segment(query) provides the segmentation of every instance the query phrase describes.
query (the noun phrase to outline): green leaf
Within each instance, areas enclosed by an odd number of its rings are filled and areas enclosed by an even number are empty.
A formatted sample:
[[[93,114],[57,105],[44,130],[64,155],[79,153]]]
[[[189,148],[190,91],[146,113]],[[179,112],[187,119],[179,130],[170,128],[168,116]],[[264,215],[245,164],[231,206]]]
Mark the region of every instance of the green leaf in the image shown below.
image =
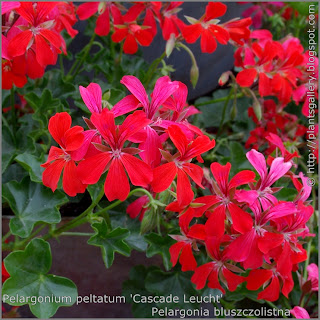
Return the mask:
[[[37,182],[42,182],[42,173],[44,169],[40,166],[44,161],[43,156],[39,159],[35,156],[31,154],[27,153],[23,153],[23,154],[18,155],[15,159],[21,166],[29,172],[30,178],[32,181]]]
[[[61,217],[57,206],[61,205],[67,202],[66,196],[58,191],[54,193],[49,189],[40,184],[36,183],[30,181],[29,177],[25,177],[20,184],[14,180],[4,185],[3,190],[3,196],[8,202],[15,215],[15,217],[10,220],[10,228],[13,234],[25,238],[29,236],[33,228],[35,223],[40,221],[48,223],[60,223]]]
[[[109,229],[104,219],[101,223],[93,223],[91,227],[95,230],[96,234],[91,237],[88,241],[88,244],[101,247],[102,255],[105,266],[108,268],[113,264],[115,252],[117,252],[125,256],[130,256],[131,250],[130,248],[124,240],[129,234],[129,230],[125,229],[119,227],[113,230]]]
[[[132,308],[132,312],[135,318],[151,318],[152,316],[151,311],[152,307],[156,307],[156,303],[150,303],[146,304],[140,303],[135,303],[133,302],[131,294],[139,294],[142,296],[153,296],[146,290],[145,285],[145,280],[149,272],[154,270],[158,270],[158,267],[152,266],[148,268],[142,265],[134,266],[130,271],[129,280],[123,282],[122,289],[122,293],[126,298],[129,303],[131,303]]]
[[[236,173],[244,169],[248,169],[252,170],[253,169],[246,157],[246,154],[243,147],[240,143],[233,141],[229,143],[231,159],[232,169],[232,173]]]
[[[50,247],[48,243],[41,239],[36,238],[31,241],[23,251],[15,251],[8,255],[4,260],[5,266],[11,277],[4,283],[2,293],[2,299],[6,298],[5,302],[11,305],[18,306],[28,304],[31,311],[36,317],[44,319],[52,317],[60,306],[70,306],[74,304],[77,298],[77,289],[74,283],[70,280],[63,277],[47,274],[51,268],[52,260]]]
[[[4,122],[3,121],[2,130],[2,173],[4,172],[13,160],[16,155],[17,152],[15,144],[14,137],[8,125]]]
[[[145,282],[145,286],[147,290],[155,295],[166,296],[172,294],[179,297],[179,303],[165,304],[166,305],[157,304],[161,307],[175,308],[179,308],[179,307],[184,309],[189,308],[198,308],[200,304],[196,303],[184,303],[184,295],[188,298],[191,296],[196,296],[197,292],[194,287],[191,281],[191,273],[189,272],[176,271],[170,272],[165,272],[161,270],[155,270],[147,274]]]
[[[128,205],[128,202],[124,202],[123,204],[109,212],[111,223],[113,228],[118,227],[124,227],[130,231],[129,235],[126,239],[126,243],[133,249],[139,251],[146,251],[147,247],[147,243],[144,237],[140,234],[140,230],[141,222],[137,218],[135,219],[130,218],[128,214],[127,215],[125,211]]]
[[[163,259],[163,263],[166,270],[168,270],[171,268],[170,257],[169,249],[170,247],[174,242],[174,241],[171,237],[167,236],[164,237],[158,234],[154,233],[149,233],[151,234],[145,235],[145,238],[149,245],[146,252],[146,256],[149,258],[157,254],[161,255]]]

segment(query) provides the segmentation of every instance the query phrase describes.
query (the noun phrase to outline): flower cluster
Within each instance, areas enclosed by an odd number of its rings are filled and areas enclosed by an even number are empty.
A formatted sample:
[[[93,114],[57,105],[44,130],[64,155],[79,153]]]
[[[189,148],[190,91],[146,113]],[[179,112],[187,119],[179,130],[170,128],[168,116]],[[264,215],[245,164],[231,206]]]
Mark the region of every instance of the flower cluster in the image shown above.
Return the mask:
[[[75,14],[75,8],[72,3],[62,2],[2,2],[2,18],[4,22],[2,29],[2,85],[3,89],[11,89],[13,85],[19,87],[23,87],[27,81],[27,76],[32,79],[40,78],[43,76],[46,66],[56,64],[58,54],[62,53],[66,54],[66,45],[64,40],[60,33],[65,28],[72,38],[79,32],[71,28],[77,20]]]
[[[257,290],[263,288],[258,294],[258,299],[273,301],[278,300],[280,291],[287,297],[293,288],[292,272],[297,270],[297,264],[307,259],[307,255],[301,244],[300,237],[312,236],[309,232],[306,223],[313,213],[313,208],[307,200],[310,194],[311,189],[302,173],[298,176],[291,176],[297,188],[297,197],[291,202],[278,200],[276,194],[281,188],[273,186],[279,179],[288,175],[293,163],[282,157],[274,158],[268,170],[264,155],[254,150],[247,152],[247,158],[259,175],[258,179],[253,171],[247,170],[241,171],[228,180],[231,167],[230,163],[223,165],[212,163],[210,167],[214,179],[210,179],[211,188],[213,195],[204,196],[193,200],[188,205],[182,206],[177,202],[170,203],[166,209],[178,213],[179,224],[181,229],[181,235],[171,235],[177,241],[170,249],[171,261],[174,266],[179,259],[183,271],[195,271],[191,280],[198,290],[204,288],[206,283],[209,288],[218,289],[225,294],[222,284],[230,291],[235,291],[239,284],[246,282],[247,290]],[[198,265],[196,257],[203,246],[209,256],[206,264]],[[247,276],[240,275],[246,271]],[[302,184],[297,180],[301,179]]]
[[[267,163],[263,154],[253,149],[247,153],[247,158],[258,174],[250,170],[240,171],[229,180],[231,163],[224,165],[214,162],[210,167],[214,179],[204,175],[203,168],[192,161],[204,162],[201,155],[215,147],[215,141],[210,139],[198,128],[186,121],[189,116],[198,112],[196,108],[187,104],[187,88],[182,82],[170,80],[167,76],[158,79],[150,98],[140,81],[135,76],[124,76],[120,82],[131,92],[110,109],[103,108],[102,93],[99,84],[91,83],[87,88],[80,86],[81,97],[92,114],[90,119],[84,118],[89,130],[76,126],[71,127],[71,117],[67,112],[58,113],[49,120],[49,131],[60,147],[51,146],[47,162],[43,164],[43,183],[54,191],[64,169],[62,184],[64,191],[71,196],[84,192],[88,184],[96,184],[106,171],[104,191],[109,202],[119,198],[123,202],[130,193],[130,184],[142,187],[149,191],[158,200],[162,192],[169,192],[177,199],[166,207],[167,211],[177,212],[181,234],[172,236],[177,242],[170,247],[171,261],[174,266],[179,259],[183,271],[194,271],[191,281],[201,290],[208,280],[208,287],[225,291],[221,283],[231,291],[235,290],[239,284],[246,281],[248,290],[256,290],[263,286],[264,290],[259,293],[258,298],[273,301],[278,299],[280,290],[286,297],[293,287],[292,272],[297,270],[297,264],[306,259],[306,251],[302,248],[300,237],[310,236],[306,223],[314,211],[307,201],[311,191],[303,174],[297,176],[290,170],[293,165],[291,159],[297,155],[286,150],[280,137],[272,133],[267,137],[271,144],[281,150],[282,157],[269,157]],[[291,179],[298,192],[293,202],[277,200],[276,194],[281,188],[273,186],[283,176]],[[139,215],[141,221],[151,201],[143,195],[129,206],[127,212],[133,219]],[[199,266],[195,257],[202,246],[206,249],[209,261]],[[208,188],[213,194],[196,198],[193,185],[198,188]],[[240,274],[249,269],[250,273],[246,277]]]
[[[91,83],[87,88],[80,86],[80,93],[85,104],[92,113],[90,119],[84,119],[90,130],[83,131],[82,127],[77,126],[71,127],[71,117],[67,112],[58,113],[49,120],[49,132],[60,147],[51,146],[47,162],[42,165],[45,169],[43,173],[43,183],[54,191],[57,187],[61,173],[64,167],[63,180],[63,188],[66,193],[71,196],[84,192],[87,185],[97,183],[103,173],[108,171],[105,182],[105,194],[109,201],[117,199],[125,200],[130,192],[129,179],[133,185],[144,187],[157,193],[167,190],[177,175],[177,197],[180,204],[184,205],[190,202],[193,197],[190,179],[202,188],[203,169],[195,164],[190,162],[195,158],[202,163],[201,154],[213,148],[216,143],[203,134],[201,130],[188,122],[187,118],[198,111],[195,107],[187,105],[187,87],[179,81],[171,81],[167,76],[159,78],[156,83],[150,99],[140,81],[135,76],[124,76],[120,82],[132,93],[119,101],[111,110],[102,107],[102,93],[99,84]],[[133,111],[120,125],[117,118]],[[178,150],[173,156],[168,152],[174,147]]]
[[[271,96],[275,96],[281,105],[285,106],[291,101],[299,102],[305,101],[306,97],[302,92],[306,93],[307,79],[309,75],[306,71],[306,63],[307,54],[300,43],[299,39],[290,36],[280,41],[273,41],[271,32],[267,30],[255,30],[250,35],[250,40],[243,46],[235,51],[235,65],[242,69],[237,75],[236,79],[238,84],[242,87],[249,87],[257,83],[260,97]],[[301,85],[300,94],[295,92]]]
[[[248,107],[248,114],[253,120],[256,126],[256,128],[250,132],[250,136],[247,141],[245,147],[248,148],[253,148],[257,150],[265,149],[265,154],[267,155],[273,152],[276,146],[268,138],[270,134],[277,135],[281,141],[289,145],[291,149],[297,148],[297,147],[301,142],[307,130],[307,128],[298,122],[299,120],[297,116],[286,112],[281,106],[279,107],[274,100],[269,99],[262,101],[262,115],[261,120],[258,120],[253,107]]]
[[[157,33],[157,21],[161,29],[164,40],[169,40],[171,36],[180,41],[184,40],[188,43],[193,43],[201,36],[201,52],[210,53],[214,52],[217,46],[217,41],[221,44],[226,44],[230,41],[242,45],[244,40],[248,39],[250,34],[249,26],[251,25],[251,18],[242,19],[242,20],[235,19],[219,25],[220,20],[216,18],[223,16],[227,10],[227,6],[219,2],[210,2],[206,7],[205,14],[198,20],[192,17],[185,16],[190,25],[186,25],[178,16],[178,12],[182,10],[181,5],[184,2],[140,2],[136,3],[127,10],[123,6],[116,2],[90,2],[81,4],[78,8],[77,13],[81,21],[87,19],[98,12],[95,31],[97,35],[104,36],[108,35],[111,29],[110,24],[112,24],[114,29],[111,39],[116,43],[124,41],[123,49],[125,53],[130,54],[136,53],[138,49],[138,45],[145,46],[149,46]]]

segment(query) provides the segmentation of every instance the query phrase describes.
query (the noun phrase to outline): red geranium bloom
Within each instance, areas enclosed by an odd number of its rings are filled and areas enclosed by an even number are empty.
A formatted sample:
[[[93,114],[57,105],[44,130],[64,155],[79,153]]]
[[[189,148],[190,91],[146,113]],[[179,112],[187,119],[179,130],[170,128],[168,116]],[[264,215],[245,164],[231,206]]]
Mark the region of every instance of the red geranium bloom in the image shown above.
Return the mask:
[[[16,35],[14,38],[10,40],[8,47],[8,53],[13,57],[19,56],[25,54],[28,49],[35,43],[35,48],[36,58],[39,64],[43,66],[50,64],[55,64],[56,57],[52,49],[53,48],[56,52],[61,53],[60,48],[62,45],[63,41],[60,35],[51,29],[54,27],[54,20],[48,20],[48,15],[56,5],[56,2],[38,2],[34,3],[30,2],[21,2],[21,6],[16,9],[17,13],[27,21],[27,26],[23,25],[21,27],[23,31]]]
[[[162,2],[156,2],[152,1],[148,2],[144,2],[137,2],[131,7],[128,10],[124,16],[124,20],[127,21],[135,21],[144,10],[145,10],[145,14],[144,21],[143,25],[150,26],[153,34],[156,35],[157,31],[156,20],[156,16],[160,21],[160,11],[162,4]]]
[[[229,220],[231,220],[233,224],[233,228],[237,231],[241,233],[251,230],[253,223],[250,214],[240,208],[238,203],[234,198],[236,192],[235,188],[241,185],[247,184],[254,181],[255,173],[249,170],[244,170],[238,173],[228,182],[231,165],[229,162],[224,166],[216,162],[210,166],[213,175],[217,183],[213,182],[213,188],[216,194],[217,195],[211,196],[211,203],[210,207],[214,207],[206,223],[206,229],[209,234],[220,237],[224,234],[225,228],[225,224],[224,222],[227,214]]]
[[[194,141],[190,142],[188,141],[186,136],[179,126],[175,125],[171,125],[167,131],[170,138],[178,150],[178,152],[173,156],[164,151],[162,153],[169,162],[154,169],[154,179],[152,183],[153,190],[156,192],[162,192],[168,188],[176,176],[178,176],[177,185],[177,198],[179,205],[188,205],[192,200],[194,196],[188,176],[199,186],[203,188],[201,182],[203,175],[203,171],[201,167],[191,163],[192,158],[197,157],[199,158],[201,154],[211,149],[215,146],[215,141],[210,139],[204,135],[197,137]]]
[[[244,277],[237,275],[230,271],[231,270],[235,272],[244,272],[239,268],[226,262],[228,260],[225,256],[224,251],[220,252],[220,244],[227,239],[225,236],[221,238],[215,237],[207,237],[205,240],[206,248],[209,255],[213,261],[197,267],[191,279],[192,283],[196,284],[196,289],[200,290],[204,287],[208,279],[208,287],[214,289],[219,289],[224,295],[225,291],[220,284],[219,279],[220,278],[230,291],[235,291],[240,284],[246,280]]]
[[[116,43],[120,42],[124,40],[123,51],[128,54],[133,54],[137,52],[138,48],[138,42],[142,46],[149,46],[154,38],[154,34],[151,27],[146,24],[146,21],[142,26],[138,25],[136,21],[130,20],[132,21],[126,19],[132,19],[129,17],[119,15],[114,21],[115,31],[111,38]]]
[[[130,137],[150,123],[143,111],[137,111],[126,118],[122,125],[115,126],[114,114],[107,109],[103,109],[100,114],[94,113],[91,117],[91,121],[103,138],[106,145],[99,144],[95,144],[96,148],[102,152],[91,157],[87,158],[80,163],[77,169],[78,175],[83,183],[90,184],[95,184],[106,169],[109,169],[104,188],[105,194],[109,201],[116,199],[125,200],[130,192],[130,187],[128,179],[126,175],[126,170],[133,185],[147,187],[152,179],[152,171],[148,164],[132,155],[139,153],[139,149],[130,147],[126,148],[123,146]]]
[[[64,167],[63,180],[63,190],[70,196],[74,196],[78,193],[83,193],[87,186],[81,183],[76,172],[76,165],[72,153],[82,145],[84,139],[83,128],[79,126],[75,126],[71,128],[71,116],[65,112],[59,113],[50,118],[48,128],[50,133],[56,142],[60,145],[61,149],[54,146],[51,147],[47,161],[43,164],[41,166],[45,168],[42,178],[44,185],[51,188],[53,192],[56,190],[61,173]]]
[[[185,26],[185,24],[177,17],[177,13],[181,10],[181,8],[177,8],[184,2],[179,2],[171,1],[173,2],[169,2],[164,6],[164,10],[161,13],[162,17],[161,21],[160,19],[161,25],[162,33],[164,40],[169,40],[171,34],[174,34],[176,38],[180,33],[179,29],[180,30],[182,30]]]
[[[207,5],[205,14],[198,20],[192,18],[188,18],[191,23],[192,20],[193,24],[188,26],[182,29],[182,34],[185,39],[187,43],[194,43],[201,35],[201,48],[202,52],[207,53],[211,53],[215,51],[217,46],[216,40],[222,44],[227,44],[229,37],[229,33],[223,27],[216,25],[220,20],[214,19],[225,14],[227,10],[227,6],[219,2],[211,2]]]
[[[110,28],[110,12],[113,18],[116,16],[121,15],[120,11],[116,3],[112,2],[88,2],[79,5],[77,12],[80,20],[85,20],[92,16],[93,16],[97,11],[99,15],[96,24],[95,33],[100,36],[105,36],[109,34]]]
[[[26,71],[26,62],[23,56],[22,56],[14,58],[12,61],[10,61],[2,59],[2,88],[6,90],[10,90],[12,87],[14,85],[20,88],[24,86],[27,82]]]

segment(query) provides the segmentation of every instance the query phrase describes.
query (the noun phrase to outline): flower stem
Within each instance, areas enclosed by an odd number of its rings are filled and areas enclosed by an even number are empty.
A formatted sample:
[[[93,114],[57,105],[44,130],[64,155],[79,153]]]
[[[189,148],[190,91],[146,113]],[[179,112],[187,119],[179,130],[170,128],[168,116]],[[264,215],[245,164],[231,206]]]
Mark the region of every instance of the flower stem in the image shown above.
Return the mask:
[[[194,103],[194,106],[197,107],[202,106],[219,102],[224,102],[222,101],[230,100],[232,98],[240,98],[244,96],[245,95],[241,92],[234,95],[233,95],[229,98],[228,96],[215,99],[202,102],[198,103]]]
[[[91,237],[94,233],[77,232],[76,232],[63,232],[59,235],[62,236],[87,236]]]
[[[222,115],[221,120],[219,126],[219,127],[217,134],[217,138],[221,133],[222,127],[225,119],[225,115],[226,113],[227,107],[232,96],[233,96],[234,88],[232,88],[229,93],[227,97],[226,98],[222,112]]]
[[[161,56],[153,61],[150,66],[146,74],[145,79],[146,79],[144,85],[145,83],[145,86],[149,85],[150,81],[151,81],[152,77],[161,61],[165,58],[166,54],[166,52],[164,51]]]
[[[78,58],[72,66],[67,75],[67,77],[71,77],[71,80],[73,80],[78,73],[81,67],[90,51],[91,48],[95,41],[94,42],[96,35],[94,32],[89,42],[82,50],[84,50],[84,52],[80,60]],[[73,72],[73,76],[72,74]]]

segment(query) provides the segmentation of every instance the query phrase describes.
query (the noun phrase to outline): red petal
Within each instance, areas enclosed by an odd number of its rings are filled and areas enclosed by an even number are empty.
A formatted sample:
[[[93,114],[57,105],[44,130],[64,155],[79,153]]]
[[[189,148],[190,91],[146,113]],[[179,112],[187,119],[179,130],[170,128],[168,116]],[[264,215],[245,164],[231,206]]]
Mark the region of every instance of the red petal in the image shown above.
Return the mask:
[[[249,232],[252,228],[253,224],[253,222],[252,218],[249,213],[243,210],[233,203],[229,203],[227,207],[230,213],[232,219],[233,227],[235,230],[241,233]]]
[[[247,289],[250,290],[254,291],[257,290],[266,282],[272,277],[273,273],[271,270],[259,269],[255,270],[252,270],[246,278],[247,284]]]
[[[187,43],[194,43],[200,36],[203,29],[200,23],[198,23],[191,25],[187,26],[182,30],[182,34]]]
[[[141,46],[149,46],[153,40],[154,37],[152,31],[148,29],[146,30],[145,30],[141,29],[143,30],[138,30],[134,35],[136,39]]]
[[[86,3],[80,4],[77,10],[77,15],[78,15],[80,20],[85,20],[92,16],[93,15],[98,11],[99,2],[90,2]]]
[[[188,174],[195,183],[199,186],[204,189],[204,188],[201,183],[203,178],[203,170],[200,166],[190,163],[185,163],[184,165],[183,163],[183,168],[184,172]]]
[[[104,12],[100,15],[99,16],[96,22],[96,24],[95,33],[100,36],[105,36],[109,34],[110,28],[110,23],[109,8],[107,7]]]
[[[210,216],[206,222],[205,225],[207,235],[210,236],[222,237],[225,231],[225,206],[223,205],[219,205]]]
[[[210,168],[214,177],[217,182],[219,186],[221,191],[226,195],[228,194],[228,180],[231,167],[231,165],[232,164],[228,163],[224,166],[219,164],[218,162],[215,162],[211,164]]]
[[[53,46],[57,49],[58,53],[62,53],[61,52],[59,48],[60,48],[62,44],[61,38],[58,34],[53,31],[46,29],[41,29],[40,34]]]
[[[257,71],[255,69],[251,68],[247,69],[246,69],[239,72],[236,77],[236,80],[239,85],[243,87],[250,87],[253,83],[257,75]]]
[[[219,289],[224,295],[225,293],[225,291],[221,286],[219,282],[218,276],[218,272],[217,270],[213,270],[209,276],[208,278],[209,282],[208,283],[208,287],[214,289]]]
[[[129,154],[122,154],[120,158],[126,170],[133,185],[147,187],[150,183],[152,180],[153,174],[152,170],[148,164],[137,158]]]
[[[169,248],[169,252],[171,257],[170,261],[171,261],[173,267],[175,266],[177,262],[181,251],[185,244],[184,242],[178,242],[174,244]]]
[[[177,173],[177,169],[176,165],[172,162],[169,162],[154,169],[153,176],[152,187],[154,191],[158,193],[168,189],[171,184]]]
[[[243,170],[235,175],[230,181],[229,184],[229,189],[234,188],[232,187],[237,187],[241,185],[247,184],[250,182],[254,182],[255,174],[253,171],[247,170]]]
[[[36,37],[35,35],[36,54],[36,58],[38,62],[41,66],[46,66],[50,64],[54,64],[54,60],[55,60],[53,52],[50,47],[48,43],[46,41],[41,35],[37,35]]]
[[[138,45],[136,40],[134,36],[133,35],[129,33],[126,38],[124,44],[123,49],[124,53],[129,54],[134,54],[136,53],[138,49]]]
[[[118,143],[120,147],[121,145],[122,147],[123,143],[136,133],[148,125],[152,121],[147,118],[146,119],[146,115],[143,111],[137,110],[139,111],[136,111],[132,114],[126,117],[126,118],[121,126],[120,126]]]
[[[208,21],[217,17],[223,16],[226,12],[227,10],[227,6],[224,4],[220,2],[208,2],[210,3],[206,6],[205,17],[205,21]]]
[[[64,169],[63,178],[63,188],[64,190],[68,195],[73,197],[77,195],[77,193],[82,193],[85,191],[86,187],[79,179],[74,161],[68,161]]]
[[[134,95],[128,95],[117,103],[115,104],[111,110],[114,114],[115,117],[117,117],[130,112],[138,108],[139,104],[139,102]]]
[[[224,268],[222,272],[227,282],[228,286],[228,288],[231,292],[236,290],[239,284],[243,283],[246,279],[245,277],[239,276],[233,273],[229,270],[225,268]]]
[[[109,154],[111,153],[100,153],[84,160],[80,162],[77,168],[77,173],[79,177],[80,180],[85,184],[94,184],[98,182],[107,165],[111,159],[113,157]]]
[[[17,35],[12,39],[9,41],[8,50],[8,54],[13,57],[18,56],[25,54],[28,45],[33,36],[32,32],[29,30],[27,30],[22,32]]]
[[[184,133],[179,126],[175,125],[171,125],[168,129],[168,133],[170,138],[180,153],[180,155],[184,155],[187,149],[188,143],[188,141]]]
[[[116,199],[123,201],[126,199],[130,191],[130,185],[123,166],[119,159],[113,159],[104,185],[105,194],[109,201],[112,201]]]
[[[53,192],[56,190],[60,177],[63,168],[65,164],[65,161],[61,159],[62,160],[56,160],[45,169],[42,175],[42,180],[44,185],[48,187],[50,187]]]
[[[206,29],[205,28],[202,32],[201,37],[201,51],[204,53],[212,53],[216,50],[217,46],[216,40],[210,31]]]
[[[125,39],[128,34],[128,28],[122,28],[120,29],[116,29],[114,33],[113,33],[111,38],[113,42],[117,42],[116,43],[120,42],[124,39]]]
[[[184,272],[187,271],[192,271],[196,269],[197,265],[197,263],[193,255],[192,251],[191,244],[186,244],[182,249],[181,255],[180,256],[179,261],[182,266],[181,270]]]
[[[177,199],[178,201],[181,206],[186,205],[184,206],[189,205],[192,200],[193,200],[194,194],[192,190],[190,182],[187,175],[186,174],[183,170],[179,169],[178,170],[177,189]]]
[[[81,147],[81,146],[84,141],[83,128],[79,126],[75,126],[67,130],[64,136],[65,148],[66,151],[73,151]]]
[[[280,286],[278,277],[274,276],[272,279],[271,284],[264,290],[259,293],[257,298],[260,300],[261,299],[262,299],[273,302],[274,301],[278,300],[279,296]]]
[[[282,234],[273,233],[269,232],[267,232],[261,237],[259,237],[258,244],[258,246],[259,250],[266,254],[267,253],[272,249],[277,247],[283,243],[284,238]]]
[[[48,129],[50,133],[54,139],[60,146],[65,147],[63,139],[66,132],[69,129],[71,125],[71,116],[66,112],[62,112],[56,114],[50,118],[49,122]]]
[[[205,230],[205,226],[202,224],[196,224],[191,227],[187,235],[190,239],[191,238],[202,240],[205,240],[207,235]]]
[[[196,268],[194,273],[191,279],[192,283],[196,284],[196,289],[199,290],[203,289],[206,283],[208,277],[212,271],[214,266],[212,262],[210,262]]]

